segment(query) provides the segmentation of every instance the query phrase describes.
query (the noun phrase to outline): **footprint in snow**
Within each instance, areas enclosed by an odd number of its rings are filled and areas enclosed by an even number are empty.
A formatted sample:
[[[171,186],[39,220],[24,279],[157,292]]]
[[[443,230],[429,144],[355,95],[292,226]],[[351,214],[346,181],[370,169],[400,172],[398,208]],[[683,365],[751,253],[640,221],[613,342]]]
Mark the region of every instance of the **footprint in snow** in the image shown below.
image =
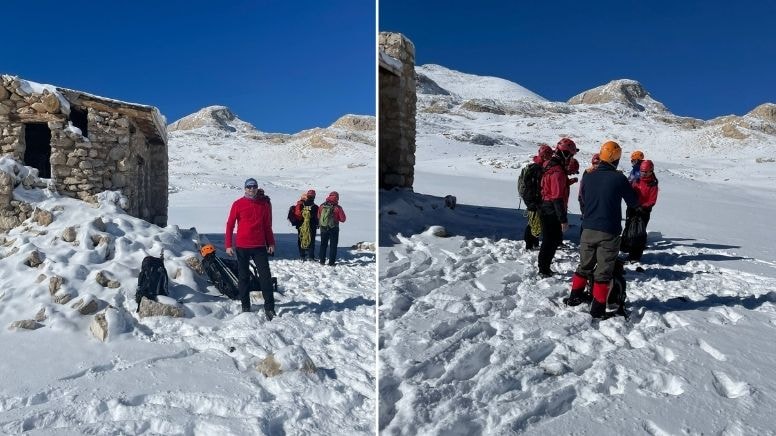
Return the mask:
[[[726,355],[715,348],[702,339],[699,339],[698,342],[699,347],[705,352],[714,358],[719,361],[726,361]]]
[[[749,393],[749,385],[745,382],[738,382],[733,380],[725,373],[721,371],[712,371],[713,380],[712,381],[713,386],[719,395],[724,397],[733,399],[741,397]]]

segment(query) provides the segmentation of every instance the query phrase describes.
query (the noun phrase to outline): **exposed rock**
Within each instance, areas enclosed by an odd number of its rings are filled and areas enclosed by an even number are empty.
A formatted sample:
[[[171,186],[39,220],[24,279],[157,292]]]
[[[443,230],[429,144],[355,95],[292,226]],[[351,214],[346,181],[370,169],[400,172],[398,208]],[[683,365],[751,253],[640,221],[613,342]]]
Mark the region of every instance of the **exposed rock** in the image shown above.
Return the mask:
[[[43,263],[43,255],[36,250],[33,250],[24,262],[24,264],[30,267],[35,268]]]
[[[65,292],[54,294],[52,299],[54,303],[62,305],[66,304],[74,298],[75,297],[71,294],[66,292]]]
[[[198,257],[192,256],[187,258],[186,258],[185,262],[188,267],[194,271],[201,275],[205,273],[204,269],[202,265],[201,261]]]
[[[53,218],[53,213],[44,209],[36,208],[35,209],[32,217],[35,222],[42,226],[46,226],[50,225],[53,221],[54,217]]]
[[[104,342],[109,340],[117,334],[123,333],[132,330],[131,322],[127,320],[128,315],[125,310],[108,305],[105,309],[96,314],[90,325],[90,331],[97,339]]]
[[[99,306],[98,301],[90,297],[86,297],[87,299],[81,298],[71,305],[71,308],[75,309],[82,315],[89,315],[97,312]]]
[[[90,325],[90,332],[99,340],[104,342],[108,336],[109,327],[106,319],[105,312],[97,313]]]
[[[601,104],[613,102],[618,102],[638,111],[666,112],[665,106],[661,103],[653,99],[642,85],[635,80],[623,79],[611,81],[607,84],[584,92],[575,96],[568,100],[568,104]]]
[[[270,353],[263,359],[257,363],[256,369],[266,377],[271,377],[279,375],[285,372],[300,371],[309,374],[314,374],[318,370],[306,352],[301,346],[291,345],[280,349],[274,353]]]
[[[106,231],[106,225],[100,217],[95,218],[92,223],[93,227],[99,231],[104,232]]]
[[[376,249],[375,243],[373,242],[362,242],[364,241],[355,244],[355,245],[351,246],[351,249],[355,250],[364,251],[370,251],[374,252]]]
[[[44,326],[38,322],[34,320],[18,320],[20,321],[15,321],[10,324],[8,328],[10,330],[35,330]]]
[[[70,226],[64,229],[62,234],[61,236],[64,241],[69,242],[73,242],[76,240],[77,234],[75,227]]]
[[[46,310],[45,308],[41,308],[36,314],[34,318],[35,321],[41,322],[47,319]]]
[[[184,311],[181,307],[164,304],[144,297],[141,301],[138,314],[142,319],[143,317],[156,316],[184,317]]]
[[[195,113],[184,117],[174,122],[167,126],[168,132],[183,130],[190,130],[205,127],[210,127],[229,132],[233,132],[258,133],[257,129],[251,124],[241,120],[227,107],[223,106],[210,106],[202,109]]]
[[[39,275],[36,279],[36,283],[40,283],[44,281],[47,277],[45,274],[39,274]]]
[[[120,285],[120,283],[112,278],[110,274],[106,271],[102,270],[96,274],[95,279],[97,283],[104,287],[114,288],[118,288]]]
[[[447,237],[448,235],[447,231],[446,230],[443,226],[434,225],[429,227],[429,228],[425,233],[438,237]]]
[[[57,276],[52,276],[49,280],[49,291],[52,296],[57,293],[61,286],[64,281],[65,280],[61,277]]]
[[[737,128],[735,124],[732,123],[728,124],[723,124],[721,130],[723,136],[734,139],[739,139],[739,140],[747,138],[749,136],[742,132]]]
[[[418,94],[439,95],[450,95],[450,92],[446,90],[440,86],[433,80],[424,74],[416,71],[416,87]]]
[[[353,131],[365,131],[370,132],[373,136],[375,129],[375,118],[370,116],[348,115],[344,115],[337,120],[330,126],[333,128],[340,128]]]
[[[776,123],[776,104],[772,103],[766,103],[758,106],[747,114],[748,115],[757,117],[764,120],[772,123]]]
[[[506,110],[493,100],[485,99],[472,99],[470,100],[466,100],[461,106],[461,108],[469,111],[476,112],[480,112],[491,113],[499,115],[506,115]]]

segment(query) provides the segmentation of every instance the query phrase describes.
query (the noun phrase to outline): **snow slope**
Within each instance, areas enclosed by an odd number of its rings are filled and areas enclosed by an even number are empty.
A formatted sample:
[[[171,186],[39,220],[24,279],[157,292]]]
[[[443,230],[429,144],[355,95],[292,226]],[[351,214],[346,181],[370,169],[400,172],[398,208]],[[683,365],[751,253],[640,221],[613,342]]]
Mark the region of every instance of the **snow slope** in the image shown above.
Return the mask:
[[[571,434],[730,435],[773,434],[771,412],[776,406],[776,349],[769,343],[776,330],[776,251],[766,236],[771,233],[768,217],[776,215],[776,164],[772,158],[776,139],[760,130],[741,128],[749,137],[734,140],[721,134],[719,126],[701,120],[693,129],[654,116],[617,103],[578,105],[548,102],[532,106],[505,106],[504,114],[470,111],[448,101],[447,111],[436,111],[444,94],[420,97],[414,191],[380,191],[379,427],[382,434]],[[586,307],[565,308],[559,300],[569,292],[570,277],[578,263],[579,209],[575,200],[577,185],[571,185],[570,228],[552,266],[559,273],[551,279],[538,279],[535,251],[526,251],[521,236],[527,220],[517,207],[516,178],[542,141],[553,144],[566,135],[576,140],[583,169],[605,139],[618,139],[626,155],[639,148],[655,163],[661,191],[649,225],[648,247],[641,264],[625,266],[631,316],[592,323]],[[464,139],[477,135],[497,139],[491,146]],[[443,197],[448,194],[457,196],[457,208],[445,208]]]
[[[170,133],[170,218],[168,227],[160,228],[122,213],[120,195],[104,192],[99,206],[62,197],[48,190],[15,188],[14,196],[54,215],[52,224],[44,225],[30,219],[0,239],[0,347],[5,351],[0,363],[0,434],[182,434],[186,435],[307,434],[373,434],[376,403],[375,357],[375,252],[349,248],[358,241],[375,241],[374,202],[374,133],[354,129],[359,123],[346,120],[334,127],[291,136],[286,143],[272,143],[271,134],[223,130],[212,126]],[[280,284],[276,300],[277,319],[265,321],[260,293],[252,293],[254,313],[241,313],[239,303],[225,298],[188,264],[198,257],[196,241],[214,241],[221,257],[225,219],[231,202],[243,194],[242,183],[246,177],[256,177],[275,204],[274,225],[278,246],[269,266]],[[319,203],[329,190],[338,190],[349,219],[343,225],[336,267],[298,261],[295,230],[285,222],[286,208],[310,187],[319,191]],[[163,251],[170,282],[170,295],[159,300],[183,309],[183,318],[138,316],[134,297],[142,257]],[[89,332],[95,316],[91,311],[83,315],[73,305],[93,301],[109,322],[108,338],[103,343]],[[285,372],[267,378],[257,368],[271,354]],[[0,167],[20,180],[31,170],[3,157]],[[330,149],[307,147],[304,140],[317,136],[333,144]],[[33,251],[39,252],[43,264],[32,268],[24,263]],[[35,330],[10,327],[13,323],[29,319]],[[50,280],[61,277],[61,288],[51,296]],[[62,237],[71,227],[76,241],[66,242]],[[97,282],[98,275],[114,282],[107,287]],[[257,140],[245,135],[267,135]]]

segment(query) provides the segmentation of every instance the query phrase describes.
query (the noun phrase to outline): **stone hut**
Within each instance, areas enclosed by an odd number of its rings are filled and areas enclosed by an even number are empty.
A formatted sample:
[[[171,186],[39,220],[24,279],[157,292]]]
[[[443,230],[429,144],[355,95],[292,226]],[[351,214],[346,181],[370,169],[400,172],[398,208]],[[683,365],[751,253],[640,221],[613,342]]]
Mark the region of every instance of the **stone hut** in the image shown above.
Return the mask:
[[[128,199],[127,213],[155,224],[166,226],[168,210],[168,159],[167,136],[164,118],[155,107],[123,102],[78,91],[27,81],[14,76],[2,75],[0,79],[0,152],[38,170],[39,177],[51,179],[49,186],[62,195],[95,202],[95,194],[107,190],[121,191]],[[0,209],[12,207],[8,204],[0,204]]]
[[[379,37],[379,186],[382,190],[395,187],[412,188],[414,180],[416,118],[416,106],[415,49],[413,43],[400,33],[381,32]]]

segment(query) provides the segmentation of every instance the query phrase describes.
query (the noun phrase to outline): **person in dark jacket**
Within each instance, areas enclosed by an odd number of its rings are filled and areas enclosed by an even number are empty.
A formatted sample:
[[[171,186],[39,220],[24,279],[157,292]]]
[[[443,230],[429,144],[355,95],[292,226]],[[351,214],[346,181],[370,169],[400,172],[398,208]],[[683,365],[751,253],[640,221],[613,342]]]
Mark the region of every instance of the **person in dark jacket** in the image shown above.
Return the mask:
[[[637,194],[638,200],[638,206],[635,208],[628,208],[626,211],[626,223],[623,235],[627,232],[627,230],[637,216],[643,220],[644,228],[645,232],[637,240],[633,241],[628,250],[629,255],[628,260],[632,262],[636,262],[640,261],[644,250],[646,246],[646,228],[650,218],[652,209],[656,203],[658,192],[658,181],[654,173],[654,163],[650,160],[644,160],[640,165],[640,177],[638,181],[630,183]]]
[[[525,246],[527,250],[533,250],[539,247],[540,243],[541,228],[538,211],[527,211],[527,222],[524,232],[524,236]],[[546,144],[540,144],[537,155],[533,157],[533,163],[544,166],[542,165],[551,158],[553,154],[552,148]],[[536,225],[532,225],[532,223],[537,223]]]
[[[339,223],[346,221],[346,216],[344,210],[339,204],[339,195],[336,191],[332,191],[327,197],[325,202],[320,205],[318,209],[318,220],[321,232],[321,241],[319,258],[322,265],[326,263],[326,255],[328,247],[329,260],[328,265],[333,267],[336,262],[336,255],[338,243],[339,229]]]
[[[637,182],[640,176],[640,166],[645,158],[644,152],[637,150],[631,153],[631,160],[630,160],[632,168],[628,176],[628,180],[630,183]]]
[[[623,200],[630,206],[635,207],[637,203],[636,195],[624,175],[616,170],[623,150],[615,141],[608,141],[602,144],[599,154],[600,162],[596,170],[583,175],[581,186],[584,209],[584,217],[580,242],[580,262],[572,278],[570,296],[563,300],[568,306],[575,306],[590,300],[585,297],[585,291],[588,281],[593,280],[592,301],[590,313],[593,318],[604,318],[606,314],[606,303],[620,246],[621,220],[621,204]]]
[[[538,257],[538,264],[539,274],[543,277],[549,277],[553,275],[550,265],[557,250],[562,241],[563,233],[568,229],[567,208],[569,185],[566,168],[568,162],[576,152],[576,146],[573,141],[564,137],[558,144],[551,159],[545,163],[543,176],[541,181],[542,203],[540,210],[540,215],[543,236]]]
[[[304,193],[295,206],[294,214],[299,226],[297,226],[298,236],[298,247],[301,260],[304,261],[308,259],[315,260],[315,241],[318,225],[318,207],[315,203],[315,198],[316,194],[315,190],[311,189]]]
[[[248,286],[250,277],[249,262],[253,258],[258,271],[260,285],[264,300],[264,309],[267,319],[271,320],[276,314],[274,308],[274,300],[268,256],[274,254],[275,242],[272,226],[272,209],[270,200],[258,187],[257,180],[250,178],[245,181],[244,188],[244,196],[234,202],[231,207],[226,223],[225,242],[226,255],[235,256],[235,251],[232,240],[235,224],[237,224],[236,245],[236,252],[238,264],[238,292],[243,312],[251,312],[251,306]]]

